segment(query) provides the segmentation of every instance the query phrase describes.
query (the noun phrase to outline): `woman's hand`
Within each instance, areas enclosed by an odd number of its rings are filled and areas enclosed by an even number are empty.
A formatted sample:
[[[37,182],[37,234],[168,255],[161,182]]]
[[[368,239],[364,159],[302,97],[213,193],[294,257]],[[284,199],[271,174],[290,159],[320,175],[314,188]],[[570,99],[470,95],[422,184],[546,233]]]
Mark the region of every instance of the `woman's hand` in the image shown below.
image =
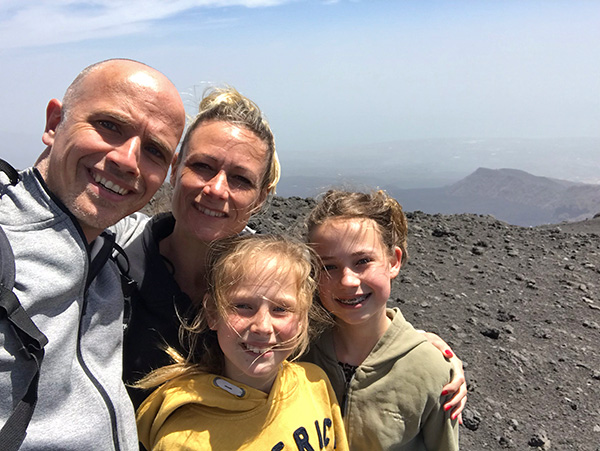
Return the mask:
[[[458,418],[460,424],[462,424],[462,413],[467,401],[467,389],[464,371],[462,362],[454,353],[445,341],[435,334],[427,332],[423,332],[428,342],[435,346],[444,356],[452,364],[454,377],[448,384],[444,386],[441,394],[442,396],[451,395],[451,397],[444,405],[444,410],[450,413],[452,420]]]

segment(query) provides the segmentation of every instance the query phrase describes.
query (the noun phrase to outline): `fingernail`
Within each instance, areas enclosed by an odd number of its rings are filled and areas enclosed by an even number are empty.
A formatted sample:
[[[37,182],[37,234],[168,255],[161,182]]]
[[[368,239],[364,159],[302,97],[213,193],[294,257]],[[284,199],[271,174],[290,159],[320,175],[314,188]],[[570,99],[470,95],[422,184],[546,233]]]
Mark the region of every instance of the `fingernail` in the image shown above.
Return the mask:
[[[451,409],[453,407],[450,405],[448,405],[444,407],[444,410],[447,411]]]
[[[452,416],[451,414],[451,419],[454,420],[457,418],[458,414],[453,414]]]
[[[448,349],[444,351],[444,353],[446,356],[450,358],[453,357],[453,354],[451,350]]]
[[[448,391],[447,390],[443,390],[441,394],[443,396],[447,395],[448,393]]]

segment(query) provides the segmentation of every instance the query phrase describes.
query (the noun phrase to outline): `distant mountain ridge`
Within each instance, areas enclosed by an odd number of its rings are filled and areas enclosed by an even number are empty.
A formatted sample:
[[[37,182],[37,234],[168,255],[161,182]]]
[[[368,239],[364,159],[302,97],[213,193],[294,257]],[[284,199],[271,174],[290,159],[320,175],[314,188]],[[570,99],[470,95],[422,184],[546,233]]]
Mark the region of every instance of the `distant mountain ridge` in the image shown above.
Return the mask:
[[[579,221],[591,218],[600,213],[600,184],[587,184],[537,176],[521,170],[477,168],[473,173],[453,184],[438,188],[401,189],[391,183],[381,186],[401,203],[405,211],[420,211],[430,214],[456,214],[469,213],[493,216],[497,219],[514,225],[531,226]],[[368,190],[376,186],[358,175],[351,183],[332,183],[332,179],[319,179],[319,185],[310,184],[309,180],[298,177],[287,180],[289,187],[297,184],[297,189],[290,193],[286,190],[278,191],[278,195],[284,197],[312,197],[333,187],[355,190]],[[171,184],[165,183],[143,211],[151,214],[170,209]]]
[[[448,187],[421,189],[397,189],[393,185],[385,188],[398,199],[407,211],[419,210],[428,213],[456,214],[465,213],[487,214],[514,225],[530,226],[559,223],[565,221],[577,221],[589,218],[600,212],[600,185],[585,184],[532,175],[522,170],[478,168],[475,172]]]
[[[498,169],[478,168],[477,170],[463,179],[453,184],[448,188],[448,192],[454,196],[470,196],[474,194],[487,197],[507,200],[528,205],[530,204],[537,205],[550,203],[567,188],[575,186],[580,183],[536,176],[521,170],[513,169]]]

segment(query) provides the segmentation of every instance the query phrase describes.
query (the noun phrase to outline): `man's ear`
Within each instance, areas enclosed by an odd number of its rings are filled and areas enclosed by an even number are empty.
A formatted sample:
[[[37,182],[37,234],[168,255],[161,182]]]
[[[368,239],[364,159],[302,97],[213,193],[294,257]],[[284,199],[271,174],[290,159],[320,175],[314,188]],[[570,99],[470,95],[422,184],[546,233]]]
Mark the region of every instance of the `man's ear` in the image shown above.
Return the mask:
[[[397,246],[395,246],[393,252],[392,256],[390,258],[390,279],[394,278],[398,275],[401,268],[402,262],[402,250]]]
[[[58,99],[53,99],[48,102],[46,113],[46,122],[45,129],[44,133],[42,137],[42,142],[48,146],[52,146],[55,138],[56,130],[62,119],[62,113],[63,109],[62,104]]]

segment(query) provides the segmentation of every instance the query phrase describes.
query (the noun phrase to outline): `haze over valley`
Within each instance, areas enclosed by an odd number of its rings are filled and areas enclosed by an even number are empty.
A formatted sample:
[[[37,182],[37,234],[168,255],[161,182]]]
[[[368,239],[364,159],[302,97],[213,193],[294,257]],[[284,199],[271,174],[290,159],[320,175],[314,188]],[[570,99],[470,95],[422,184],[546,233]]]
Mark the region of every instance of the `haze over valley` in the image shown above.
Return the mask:
[[[307,151],[304,159],[286,158],[282,150],[283,177],[278,187],[278,195],[284,196],[313,197],[333,186],[351,189],[383,188],[396,197],[408,212],[418,210],[428,213],[469,213],[488,214],[512,224],[527,226],[587,219],[600,212],[600,138],[572,138],[568,139],[535,139],[427,140],[399,141],[368,146],[362,148],[334,149],[314,155]]]

